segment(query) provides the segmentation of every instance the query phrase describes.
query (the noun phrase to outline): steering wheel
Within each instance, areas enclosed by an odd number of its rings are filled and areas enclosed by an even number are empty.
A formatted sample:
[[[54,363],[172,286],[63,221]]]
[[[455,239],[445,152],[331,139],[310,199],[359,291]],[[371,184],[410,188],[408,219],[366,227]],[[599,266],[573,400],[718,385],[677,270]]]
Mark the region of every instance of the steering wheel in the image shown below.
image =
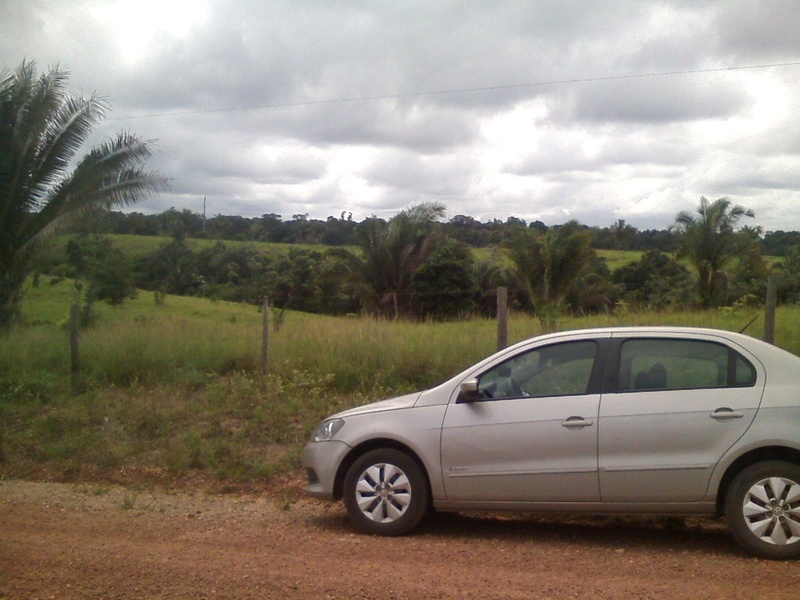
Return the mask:
[[[513,393],[513,397],[524,397],[528,395],[523,391],[520,385],[517,381],[510,377],[508,379],[510,391]]]

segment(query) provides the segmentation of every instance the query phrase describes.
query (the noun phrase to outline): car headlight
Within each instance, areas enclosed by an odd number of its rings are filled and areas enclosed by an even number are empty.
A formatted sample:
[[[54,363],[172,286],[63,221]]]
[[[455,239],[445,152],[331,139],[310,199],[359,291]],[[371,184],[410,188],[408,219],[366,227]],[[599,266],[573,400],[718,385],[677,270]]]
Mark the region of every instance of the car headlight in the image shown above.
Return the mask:
[[[345,423],[342,419],[330,419],[322,422],[315,431],[312,437],[312,442],[321,442],[330,441]]]

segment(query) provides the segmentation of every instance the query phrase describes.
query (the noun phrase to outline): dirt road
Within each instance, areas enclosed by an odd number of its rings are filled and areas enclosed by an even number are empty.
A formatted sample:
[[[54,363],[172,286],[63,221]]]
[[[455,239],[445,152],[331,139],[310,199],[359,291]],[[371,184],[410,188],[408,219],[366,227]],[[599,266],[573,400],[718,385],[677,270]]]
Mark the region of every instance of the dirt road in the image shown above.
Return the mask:
[[[681,529],[652,522],[494,517],[440,516],[429,520],[416,535],[391,540],[354,534],[347,525],[343,508],[279,493],[267,496],[209,495],[202,493],[134,492],[123,488],[39,483],[0,482],[0,598],[171,598],[320,598],[441,599],[544,598],[749,598],[800,598],[800,562],[769,562],[744,556],[718,522],[693,522]]]

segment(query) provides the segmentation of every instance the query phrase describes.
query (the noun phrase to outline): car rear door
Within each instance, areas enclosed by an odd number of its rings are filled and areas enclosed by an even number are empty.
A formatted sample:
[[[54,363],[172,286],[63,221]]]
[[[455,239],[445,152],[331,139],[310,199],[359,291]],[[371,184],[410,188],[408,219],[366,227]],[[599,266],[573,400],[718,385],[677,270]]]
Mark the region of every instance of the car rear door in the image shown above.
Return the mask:
[[[722,456],[744,433],[751,424],[758,409],[764,388],[765,374],[760,363],[745,352],[710,336],[700,336],[689,339],[657,334],[646,338],[615,340],[609,371],[613,392],[603,394],[599,409],[598,448],[600,490],[602,502],[697,502],[705,496],[712,470]]]

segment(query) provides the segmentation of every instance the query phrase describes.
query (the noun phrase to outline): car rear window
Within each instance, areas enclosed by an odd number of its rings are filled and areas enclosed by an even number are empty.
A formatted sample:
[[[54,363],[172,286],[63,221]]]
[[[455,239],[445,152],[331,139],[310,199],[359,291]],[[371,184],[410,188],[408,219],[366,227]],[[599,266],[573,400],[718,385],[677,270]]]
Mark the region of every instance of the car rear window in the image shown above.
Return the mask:
[[[621,351],[617,390],[623,391],[698,389],[726,387],[748,387],[756,384],[756,370],[748,360],[736,351],[722,344],[700,340],[666,339],[632,339],[624,342]]]

